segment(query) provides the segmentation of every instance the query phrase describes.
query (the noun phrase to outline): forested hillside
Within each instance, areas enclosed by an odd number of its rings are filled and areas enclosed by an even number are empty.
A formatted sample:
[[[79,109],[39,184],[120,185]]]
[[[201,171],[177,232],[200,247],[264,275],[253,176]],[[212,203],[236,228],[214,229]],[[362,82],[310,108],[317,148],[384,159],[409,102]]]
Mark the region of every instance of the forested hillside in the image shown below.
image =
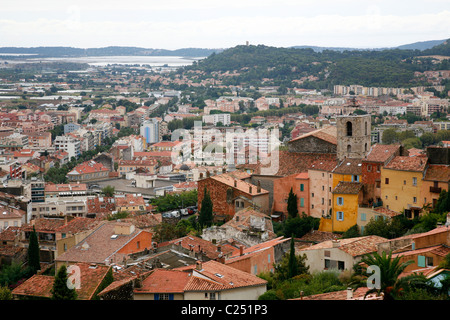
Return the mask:
[[[184,71],[200,70],[208,74],[214,72],[234,74],[223,78],[225,84],[234,85],[247,84],[258,86],[263,78],[266,85],[283,85],[287,87],[299,86],[294,80],[303,79],[302,87],[322,89],[326,88],[330,89],[336,84],[348,85],[353,84],[382,87],[408,87],[427,84],[420,82],[414,75],[415,71],[436,70],[448,68],[448,59],[437,63],[427,56],[432,55],[450,55],[450,45],[446,42],[430,49],[424,50],[403,50],[399,49],[356,51],[343,51],[325,50],[321,52],[317,52],[312,49],[284,48],[278,48],[261,45],[237,46],[219,53],[214,53],[207,58],[199,61],[191,66],[185,67]]]

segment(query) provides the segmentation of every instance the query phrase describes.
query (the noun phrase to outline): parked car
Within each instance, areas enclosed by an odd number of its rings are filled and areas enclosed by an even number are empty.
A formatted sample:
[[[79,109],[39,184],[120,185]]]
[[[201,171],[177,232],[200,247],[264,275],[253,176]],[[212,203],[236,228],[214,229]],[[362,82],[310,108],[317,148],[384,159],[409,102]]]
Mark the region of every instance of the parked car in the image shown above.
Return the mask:
[[[182,209],[180,209],[181,215],[185,216],[189,215],[188,209],[186,208]]]

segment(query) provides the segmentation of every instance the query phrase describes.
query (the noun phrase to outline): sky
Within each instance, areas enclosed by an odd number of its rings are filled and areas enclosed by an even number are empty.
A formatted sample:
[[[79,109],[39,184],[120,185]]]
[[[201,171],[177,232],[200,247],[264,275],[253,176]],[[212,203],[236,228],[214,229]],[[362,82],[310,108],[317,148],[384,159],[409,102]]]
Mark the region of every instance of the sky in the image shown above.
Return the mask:
[[[95,48],[109,46],[133,46],[159,49],[202,48],[227,48],[246,43],[282,47],[307,45],[335,47],[375,48],[396,46],[420,41],[450,39],[450,0],[308,0],[114,0],[0,0],[0,47],[11,46],[24,47],[47,46],[67,46],[81,48]]]

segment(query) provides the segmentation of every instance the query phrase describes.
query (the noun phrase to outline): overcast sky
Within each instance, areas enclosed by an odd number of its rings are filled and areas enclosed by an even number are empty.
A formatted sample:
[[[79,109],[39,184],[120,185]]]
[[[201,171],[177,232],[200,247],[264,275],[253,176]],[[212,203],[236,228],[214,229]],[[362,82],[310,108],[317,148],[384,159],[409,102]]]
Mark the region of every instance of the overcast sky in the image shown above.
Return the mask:
[[[414,42],[450,38],[450,0],[371,0],[225,0],[73,0],[0,0],[0,46],[69,46],[83,48],[111,46],[136,46],[148,48],[174,49],[191,47],[202,48],[226,48],[246,43],[283,47],[302,45],[369,48],[397,46]]]

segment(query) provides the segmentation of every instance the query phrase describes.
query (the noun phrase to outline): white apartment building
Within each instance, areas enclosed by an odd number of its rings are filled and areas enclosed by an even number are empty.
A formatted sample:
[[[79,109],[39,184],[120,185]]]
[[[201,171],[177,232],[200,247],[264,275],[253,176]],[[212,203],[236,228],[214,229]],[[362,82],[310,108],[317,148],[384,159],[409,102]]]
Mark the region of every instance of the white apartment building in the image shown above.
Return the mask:
[[[159,126],[159,122],[157,119],[153,118],[143,122],[140,128],[140,135],[144,137],[146,141],[147,145],[153,143],[159,142],[160,138]]]
[[[78,158],[78,157],[81,153],[81,144],[80,140],[78,140],[72,137],[68,136],[57,136],[54,141],[54,145],[57,150],[63,150],[69,154],[69,160],[73,157]]]
[[[224,125],[230,125],[231,121],[231,119],[230,114],[226,113],[222,113],[224,114],[215,114],[205,115],[201,118],[204,123],[216,125],[220,122]]]

